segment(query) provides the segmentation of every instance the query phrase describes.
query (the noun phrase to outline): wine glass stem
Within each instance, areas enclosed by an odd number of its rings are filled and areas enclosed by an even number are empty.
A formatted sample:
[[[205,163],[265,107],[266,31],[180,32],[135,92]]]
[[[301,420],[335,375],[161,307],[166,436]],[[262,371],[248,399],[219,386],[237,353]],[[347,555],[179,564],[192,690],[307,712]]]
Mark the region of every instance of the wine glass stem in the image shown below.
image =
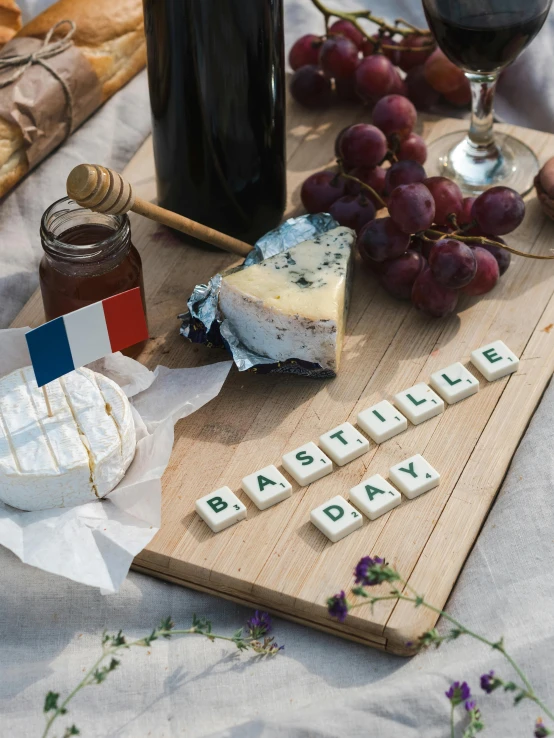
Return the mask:
[[[469,142],[477,157],[485,157],[498,156],[499,152],[494,142],[493,126],[494,110],[494,97],[497,80],[497,74],[484,74],[465,73],[470,84],[472,99],[472,107],[471,122],[468,135]]]

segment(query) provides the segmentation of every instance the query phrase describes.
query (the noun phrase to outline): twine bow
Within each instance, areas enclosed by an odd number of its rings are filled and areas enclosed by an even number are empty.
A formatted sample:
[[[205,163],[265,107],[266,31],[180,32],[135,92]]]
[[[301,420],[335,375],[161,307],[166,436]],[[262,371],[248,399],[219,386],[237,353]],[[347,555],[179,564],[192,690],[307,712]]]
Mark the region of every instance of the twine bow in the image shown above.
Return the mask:
[[[45,60],[57,55],[63,52],[73,45],[72,38],[76,30],[76,25],[72,20],[66,19],[57,22],[48,32],[38,50],[30,54],[15,55],[0,57],[0,73],[5,70],[14,69],[13,73],[6,79],[0,81],[0,90],[18,81],[32,65],[39,64],[51,74],[60,84],[65,95],[68,112],[68,121],[69,133],[72,132],[74,123],[72,94],[67,83]],[[57,30],[65,24],[69,25],[69,29],[64,36],[54,41],[51,40]]]

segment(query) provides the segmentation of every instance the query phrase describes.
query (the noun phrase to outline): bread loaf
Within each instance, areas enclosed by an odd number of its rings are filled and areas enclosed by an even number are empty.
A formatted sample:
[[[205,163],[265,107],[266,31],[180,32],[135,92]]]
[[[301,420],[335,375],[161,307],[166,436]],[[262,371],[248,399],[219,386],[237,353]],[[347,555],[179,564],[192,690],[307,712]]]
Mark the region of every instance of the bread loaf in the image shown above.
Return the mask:
[[[59,0],[27,24],[16,34],[15,38],[31,37],[42,40],[57,22],[68,19],[77,24],[73,39],[75,46],[90,64],[99,82],[102,103],[127,83],[146,63],[146,52],[142,6],[141,0]],[[13,122],[0,117],[0,197],[6,194],[29,169],[22,132]],[[9,4],[9,0],[0,0],[0,6]],[[60,35],[67,31],[67,27],[60,31]]]
[[[14,0],[0,0],[0,48],[11,39],[22,26],[21,19],[21,11]]]

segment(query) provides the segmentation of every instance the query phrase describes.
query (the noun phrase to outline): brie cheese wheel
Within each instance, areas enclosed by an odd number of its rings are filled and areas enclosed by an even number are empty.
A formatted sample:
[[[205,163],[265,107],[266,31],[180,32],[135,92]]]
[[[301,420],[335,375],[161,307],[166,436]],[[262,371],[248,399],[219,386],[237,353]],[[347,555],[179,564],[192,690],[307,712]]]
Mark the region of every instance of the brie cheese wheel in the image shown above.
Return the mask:
[[[86,368],[77,369],[45,386],[53,415],[49,418],[42,389],[37,386],[32,367],[27,367],[0,378],[0,500],[14,507],[28,511],[77,505],[104,497],[119,483],[133,459],[136,446],[135,428],[128,399],[119,386],[109,379]]]
[[[294,359],[315,363],[334,372],[338,369],[344,334],[349,292],[349,272],[355,235],[354,231],[345,227],[338,227],[258,263],[223,276],[219,296],[219,307],[233,332],[247,348],[276,362]]]

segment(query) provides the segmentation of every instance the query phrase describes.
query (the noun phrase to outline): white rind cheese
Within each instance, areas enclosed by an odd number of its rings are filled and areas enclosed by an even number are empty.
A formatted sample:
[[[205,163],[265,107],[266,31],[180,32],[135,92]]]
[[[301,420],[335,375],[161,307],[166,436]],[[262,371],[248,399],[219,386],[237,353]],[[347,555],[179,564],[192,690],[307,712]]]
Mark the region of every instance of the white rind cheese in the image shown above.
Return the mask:
[[[0,379],[0,501],[26,511],[72,506],[103,498],[119,483],[133,459],[136,446],[136,436],[129,401],[119,386],[104,376],[85,368],[78,369],[46,386],[53,415],[49,418],[42,389],[38,389],[32,368],[27,366]]]
[[[344,333],[349,289],[349,270],[356,233],[347,227],[338,227],[261,262],[223,276],[220,291],[219,304],[222,315],[229,323],[232,330],[247,348],[276,362],[297,359],[315,363],[334,372],[338,369]]]

